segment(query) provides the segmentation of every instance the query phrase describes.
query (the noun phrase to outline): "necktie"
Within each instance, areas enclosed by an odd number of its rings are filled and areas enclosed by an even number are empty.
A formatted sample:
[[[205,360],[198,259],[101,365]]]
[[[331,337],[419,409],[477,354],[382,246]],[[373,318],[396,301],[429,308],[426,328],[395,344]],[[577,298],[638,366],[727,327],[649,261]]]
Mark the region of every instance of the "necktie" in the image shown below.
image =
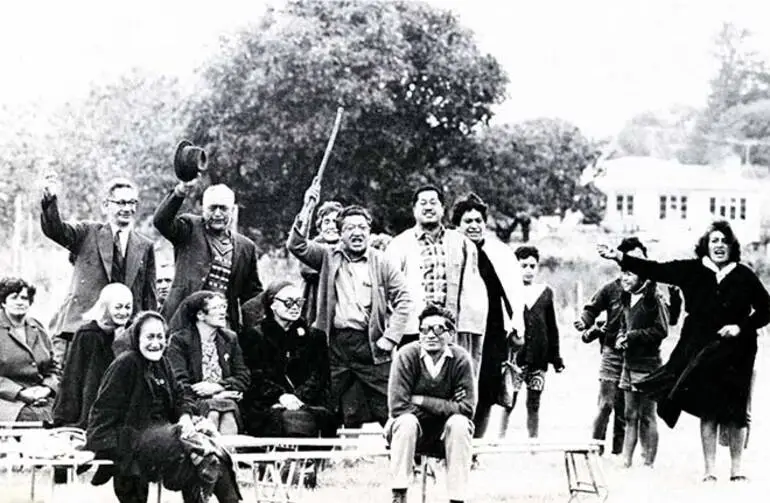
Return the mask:
[[[113,244],[113,252],[111,276],[111,282],[123,282],[125,274],[125,260],[123,255],[123,251],[120,240],[121,231],[116,231],[114,235]]]

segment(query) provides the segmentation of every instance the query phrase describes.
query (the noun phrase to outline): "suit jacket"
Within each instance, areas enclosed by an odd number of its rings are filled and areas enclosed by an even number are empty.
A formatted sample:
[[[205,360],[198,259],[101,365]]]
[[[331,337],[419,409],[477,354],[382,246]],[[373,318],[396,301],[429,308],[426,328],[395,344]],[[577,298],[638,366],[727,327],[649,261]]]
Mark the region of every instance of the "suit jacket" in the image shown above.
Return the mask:
[[[53,359],[52,344],[41,323],[34,319],[28,317],[25,322],[27,335],[31,340],[32,344],[28,345],[26,340],[19,339],[12,331],[10,322],[3,311],[0,311],[0,421],[15,421],[20,410],[25,406],[24,402],[18,399],[18,393],[25,388],[38,385],[47,386],[52,389],[54,393],[52,397],[57,393],[59,385],[59,368]]]
[[[202,290],[209,273],[212,262],[212,255],[202,217],[189,214],[176,216],[184,200],[172,191],[159,205],[154,216],[154,225],[162,235],[173,244],[175,259],[175,276],[168,296],[162,307],[162,314],[170,321],[183,300],[192,293]],[[257,247],[251,240],[239,233],[233,231],[232,236],[234,248],[232,270],[226,294],[228,305],[228,321],[232,330],[239,332],[241,325],[240,306],[261,292],[262,288],[257,269]]]
[[[369,317],[369,343],[375,365],[392,361],[392,353],[376,347],[376,341],[381,337],[385,337],[397,345],[405,333],[406,324],[412,310],[413,303],[402,273],[398,268],[387,260],[381,251],[370,248],[366,251],[370,278],[372,299]],[[337,301],[335,290],[335,280],[343,258],[340,244],[330,247],[309,239],[300,232],[299,222],[295,222],[287,243],[288,250],[305,264],[320,272],[317,300],[318,304],[313,327],[324,332],[327,338],[327,343],[333,328],[335,308]]]
[[[57,198],[42,201],[41,225],[43,233],[52,240],[69,250],[74,267],[73,274],[68,293],[63,305],[51,322],[50,329],[53,334],[74,333],[83,323],[82,315],[95,304],[103,287],[112,282],[110,277],[112,267],[113,235],[109,224],[105,222],[63,222],[58,209]],[[155,258],[153,244],[151,240],[133,230],[129,233],[125,264],[125,285],[132,291],[134,313],[144,310],[155,310],[157,306],[155,287]]]

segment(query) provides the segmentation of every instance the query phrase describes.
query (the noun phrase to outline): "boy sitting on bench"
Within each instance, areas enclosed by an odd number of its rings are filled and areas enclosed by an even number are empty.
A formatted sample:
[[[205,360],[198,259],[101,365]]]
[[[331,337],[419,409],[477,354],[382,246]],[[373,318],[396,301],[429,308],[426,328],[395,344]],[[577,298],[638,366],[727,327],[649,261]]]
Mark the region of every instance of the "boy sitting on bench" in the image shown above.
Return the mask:
[[[450,311],[435,305],[428,305],[419,315],[420,339],[408,344],[399,350],[392,364],[388,387],[389,420],[385,427],[385,436],[390,445],[390,472],[394,503],[406,503],[406,491],[413,473],[413,461],[417,452],[446,458],[448,492],[451,503],[464,501],[471,466],[473,427],[472,419],[477,401],[471,357],[465,349],[450,342],[455,336],[454,317]]]

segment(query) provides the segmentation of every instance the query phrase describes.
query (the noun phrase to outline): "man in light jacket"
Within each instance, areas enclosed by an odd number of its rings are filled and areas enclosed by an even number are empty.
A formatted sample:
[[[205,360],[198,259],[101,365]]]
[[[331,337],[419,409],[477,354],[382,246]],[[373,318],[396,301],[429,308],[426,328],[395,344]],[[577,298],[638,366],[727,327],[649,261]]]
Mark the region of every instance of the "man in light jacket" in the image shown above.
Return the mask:
[[[444,212],[444,196],[440,189],[430,184],[416,189],[413,198],[413,212],[416,224],[395,237],[388,246],[385,254],[404,272],[410,293],[414,300],[402,345],[417,339],[419,326],[418,315],[429,302],[446,308],[457,318],[456,343],[467,350],[471,354],[477,376],[481,362],[482,350],[488,310],[487,292],[478,267],[478,253],[475,245],[460,232],[445,227],[442,223]]]

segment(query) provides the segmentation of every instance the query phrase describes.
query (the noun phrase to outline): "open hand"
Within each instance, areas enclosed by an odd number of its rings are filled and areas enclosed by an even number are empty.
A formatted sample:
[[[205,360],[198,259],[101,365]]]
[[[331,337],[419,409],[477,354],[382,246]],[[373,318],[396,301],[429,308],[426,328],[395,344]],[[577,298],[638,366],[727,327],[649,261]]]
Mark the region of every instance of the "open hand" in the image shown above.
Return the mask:
[[[724,338],[735,337],[740,334],[740,326],[733,324],[731,325],[725,325],[717,332],[719,336]]]
[[[612,248],[605,244],[597,244],[597,251],[601,257],[606,259],[613,260],[617,262],[622,258],[622,254],[616,249]]]

